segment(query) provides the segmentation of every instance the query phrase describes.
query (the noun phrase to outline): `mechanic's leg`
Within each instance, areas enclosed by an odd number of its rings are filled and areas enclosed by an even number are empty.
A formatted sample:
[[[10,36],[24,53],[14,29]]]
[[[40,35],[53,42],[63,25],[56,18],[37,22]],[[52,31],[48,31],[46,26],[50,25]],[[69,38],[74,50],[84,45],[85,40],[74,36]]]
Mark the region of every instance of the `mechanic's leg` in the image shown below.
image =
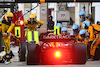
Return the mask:
[[[93,42],[91,46],[90,53],[92,56],[95,56],[96,49],[97,47],[100,43],[100,38],[98,38],[100,37],[96,38]]]
[[[87,43],[87,53],[88,59],[91,58],[90,52],[90,48],[93,41],[91,41]]]
[[[6,48],[5,47],[6,55],[4,58],[5,60],[5,64],[7,64],[12,63],[10,61],[9,54],[8,54],[10,50],[10,37],[8,35],[7,37],[3,37]]]
[[[0,54],[0,63],[4,63],[3,55],[6,55],[1,53],[4,51],[4,46],[3,48],[4,42],[2,39],[2,44]]]
[[[9,36],[7,37],[3,37],[6,48],[5,47],[6,54],[8,54],[10,49],[10,37]]]

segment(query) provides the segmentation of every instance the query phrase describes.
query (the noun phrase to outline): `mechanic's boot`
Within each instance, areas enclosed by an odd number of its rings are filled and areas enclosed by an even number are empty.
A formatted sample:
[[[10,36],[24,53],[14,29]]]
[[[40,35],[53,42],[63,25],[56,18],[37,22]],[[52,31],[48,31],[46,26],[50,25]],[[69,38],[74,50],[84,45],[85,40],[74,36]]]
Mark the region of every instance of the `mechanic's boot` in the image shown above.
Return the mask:
[[[93,61],[93,58],[89,58],[88,61]]]
[[[93,61],[93,56],[92,56],[87,60],[89,61]]]
[[[5,60],[5,64],[7,65],[11,63],[11,61],[9,60]]]
[[[0,57],[2,57],[6,55],[6,53],[7,52],[3,51],[1,52],[0,53]]]

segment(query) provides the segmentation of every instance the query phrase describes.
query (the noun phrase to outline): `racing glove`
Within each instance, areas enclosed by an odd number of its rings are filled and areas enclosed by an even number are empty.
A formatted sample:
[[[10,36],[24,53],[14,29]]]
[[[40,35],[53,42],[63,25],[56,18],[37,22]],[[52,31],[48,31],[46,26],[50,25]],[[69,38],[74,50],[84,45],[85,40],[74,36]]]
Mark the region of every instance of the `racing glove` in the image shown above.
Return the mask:
[[[14,38],[12,39],[16,40],[18,38],[15,36],[11,38]]]
[[[41,24],[37,27],[39,28],[44,24]]]

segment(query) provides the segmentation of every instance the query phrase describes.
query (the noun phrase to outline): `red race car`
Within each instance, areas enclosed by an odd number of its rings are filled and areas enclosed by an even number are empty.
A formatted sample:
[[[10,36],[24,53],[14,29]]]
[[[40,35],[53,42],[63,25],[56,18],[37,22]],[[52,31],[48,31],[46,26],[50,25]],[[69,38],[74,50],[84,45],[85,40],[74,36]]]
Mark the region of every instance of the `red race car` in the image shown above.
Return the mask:
[[[75,38],[72,37],[67,35],[66,36],[58,35],[42,35],[39,37],[39,41],[40,40],[38,45],[35,44],[35,42],[29,43],[27,43],[23,42],[24,46],[26,44],[27,47],[25,48],[22,48],[19,50],[24,51],[24,55],[22,57],[24,58],[21,60],[25,61],[25,57],[26,57],[26,61],[27,65],[36,64],[61,64],[65,63],[69,64],[67,63],[71,64],[69,63],[74,64],[74,63],[79,64],[85,64],[86,62],[86,47],[84,43],[75,43]],[[22,44],[21,46],[23,47]],[[26,49],[26,52],[25,50]]]

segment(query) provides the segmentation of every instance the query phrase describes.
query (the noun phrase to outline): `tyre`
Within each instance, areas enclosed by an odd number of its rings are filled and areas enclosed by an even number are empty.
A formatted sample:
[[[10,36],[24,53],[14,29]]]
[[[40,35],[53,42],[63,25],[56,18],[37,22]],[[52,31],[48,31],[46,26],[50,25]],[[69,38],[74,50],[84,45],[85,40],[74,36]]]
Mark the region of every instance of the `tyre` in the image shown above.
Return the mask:
[[[34,43],[30,44],[28,42],[27,46],[27,50],[26,53],[27,51],[26,55],[27,53],[26,58],[26,64],[29,65],[36,65],[40,63],[40,51],[39,46]]]
[[[2,39],[2,34],[0,32],[0,52],[3,50],[2,47],[4,44],[3,37]]]
[[[75,43],[73,49],[73,63],[78,64],[85,64],[86,62],[86,47],[84,43]]]
[[[26,47],[25,49],[26,45],[26,42],[21,42],[19,45],[19,61],[22,61],[20,62],[25,61],[25,57]]]

